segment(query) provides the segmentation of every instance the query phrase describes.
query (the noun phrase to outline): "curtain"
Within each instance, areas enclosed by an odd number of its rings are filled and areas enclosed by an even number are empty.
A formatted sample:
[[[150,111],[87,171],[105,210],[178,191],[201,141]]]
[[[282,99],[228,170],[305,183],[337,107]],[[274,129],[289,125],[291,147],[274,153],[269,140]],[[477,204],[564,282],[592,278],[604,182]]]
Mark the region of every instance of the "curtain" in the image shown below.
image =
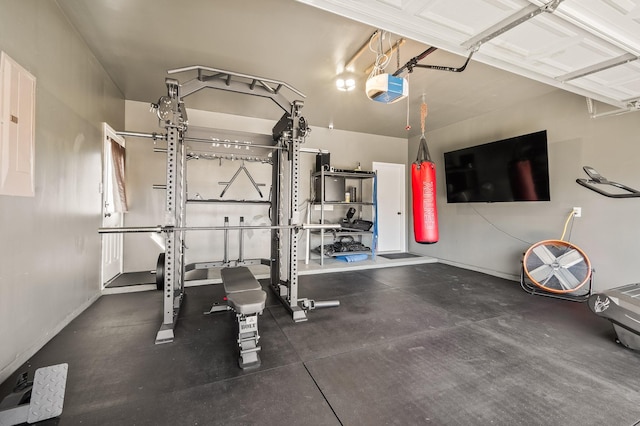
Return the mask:
[[[114,211],[119,212],[127,212],[128,210],[125,182],[125,148],[117,142],[111,139],[111,153],[113,169],[113,195]]]

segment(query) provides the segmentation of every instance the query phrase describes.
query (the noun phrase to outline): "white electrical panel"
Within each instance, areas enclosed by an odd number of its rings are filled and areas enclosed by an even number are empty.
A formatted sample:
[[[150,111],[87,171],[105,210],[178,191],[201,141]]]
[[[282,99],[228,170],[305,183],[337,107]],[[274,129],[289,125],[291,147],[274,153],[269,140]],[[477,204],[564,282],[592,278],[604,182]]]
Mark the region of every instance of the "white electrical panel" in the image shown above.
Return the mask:
[[[12,59],[4,52],[0,52],[0,195],[27,196],[34,196],[35,122],[35,92],[36,78]]]

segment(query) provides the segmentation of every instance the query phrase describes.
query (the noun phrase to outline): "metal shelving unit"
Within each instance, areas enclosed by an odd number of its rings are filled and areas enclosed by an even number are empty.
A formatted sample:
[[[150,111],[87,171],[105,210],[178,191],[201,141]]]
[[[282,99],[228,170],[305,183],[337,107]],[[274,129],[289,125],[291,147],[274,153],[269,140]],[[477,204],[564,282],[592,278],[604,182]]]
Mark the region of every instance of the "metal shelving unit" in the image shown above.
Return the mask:
[[[359,229],[343,226],[339,232],[334,230],[328,231],[323,229],[316,231],[307,231],[307,239],[308,243],[306,260],[307,264],[310,258],[312,237],[317,236],[320,242],[319,258],[320,264],[324,266],[324,258],[327,257],[323,249],[330,235],[334,240],[348,236],[358,238],[359,242],[363,242],[363,237],[370,237],[371,249],[367,251],[338,252],[328,255],[332,257],[348,254],[370,254],[375,258],[375,239],[377,219],[376,215],[377,207],[376,192],[375,192],[377,176],[375,172],[357,171],[350,172],[344,171],[329,171],[323,170],[311,173],[311,199],[308,212],[308,222],[315,222],[314,214],[316,206],[319,206],[319,224],[327,223],[326,212],[329,205],[334,212],[337,207],[344,218],[349,207],[356,208],[357,219],[363,219],[364,214],[373,224],[371,230],[366,231]],[[350,181],[356,189],[356,199],[348,201],[325,201],[325,177],[341,177],[345,179],[345,188]],[[366,181],[371,181],[371,187],[365,195],[363,188]],[[314,194],[318,178],[320,182],[320,194]]]

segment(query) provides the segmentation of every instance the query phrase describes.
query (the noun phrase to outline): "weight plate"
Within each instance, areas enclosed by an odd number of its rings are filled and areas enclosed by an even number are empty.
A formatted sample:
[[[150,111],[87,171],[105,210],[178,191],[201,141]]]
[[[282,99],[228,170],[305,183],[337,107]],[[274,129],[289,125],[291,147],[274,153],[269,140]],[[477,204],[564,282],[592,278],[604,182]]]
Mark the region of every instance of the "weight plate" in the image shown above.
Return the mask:
[[[157,263],[156,268],[156,284],[157,290],[164,290],[165,273],[164,275],[165,263],[165,253],[163,252],[159,254]]]

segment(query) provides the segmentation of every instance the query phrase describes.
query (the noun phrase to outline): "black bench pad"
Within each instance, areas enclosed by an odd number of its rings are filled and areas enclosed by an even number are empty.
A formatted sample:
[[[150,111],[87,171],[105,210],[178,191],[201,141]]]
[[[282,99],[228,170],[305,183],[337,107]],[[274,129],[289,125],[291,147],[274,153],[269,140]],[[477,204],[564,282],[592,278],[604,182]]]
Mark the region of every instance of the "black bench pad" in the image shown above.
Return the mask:
[[[266,295],[259,283],[247,267],[235,267],[233,268],[225,268],[221,270],[221,276],[229,305],[236,312],[243,315],[248,315],[262,312],[266,305]]]

